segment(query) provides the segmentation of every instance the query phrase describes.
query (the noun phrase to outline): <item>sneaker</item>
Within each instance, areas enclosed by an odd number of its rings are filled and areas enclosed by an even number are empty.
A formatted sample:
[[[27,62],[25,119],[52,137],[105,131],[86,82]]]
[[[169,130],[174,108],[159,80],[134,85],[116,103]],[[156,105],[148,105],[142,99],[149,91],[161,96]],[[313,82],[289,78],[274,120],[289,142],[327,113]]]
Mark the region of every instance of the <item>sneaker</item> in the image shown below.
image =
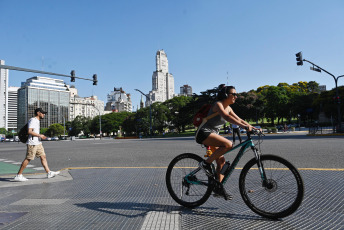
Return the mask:
[[[212,195],[217,198],[221,198],[221,197],[225,199],[226,200],[232,200],[233,196],[227,193],[225,189],[224,188],[219,186],[215,186],[213,190],[214,194]]]
[[[52,178],[61,173],[59,172],[61,171],[55,171],[57,172],[51,171],[50,170],[47,174],[47,175],[48,178]]]
[[[20,175],[16,175],[14,179],[16,181],[25,182],[23,181],[28,181],[27,177],[26,179],[21,173]]]
[[[214,177],[214,175],[211,168],[211,164],[206,163],[204,159],[203,162],[202,160],[199,164],[199,167],[204,170],[204,171],[208,177]]]

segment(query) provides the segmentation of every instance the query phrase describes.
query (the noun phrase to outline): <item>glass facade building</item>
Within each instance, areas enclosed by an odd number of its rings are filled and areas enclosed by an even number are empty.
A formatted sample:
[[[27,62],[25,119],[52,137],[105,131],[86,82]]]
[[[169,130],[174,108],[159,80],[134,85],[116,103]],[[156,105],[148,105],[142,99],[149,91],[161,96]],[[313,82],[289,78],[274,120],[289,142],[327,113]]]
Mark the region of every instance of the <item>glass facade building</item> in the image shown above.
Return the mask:
[[[70,93],[67,86],[63,80],[37,76],[30,78],[25,82],[23,82],[21,87],[18,91],[18,130],[25,125],[31,117],[34,117],[34,110],[37,108],[41,108],[48,112],[45,117],[40,123],[42,128],[48,128],[51,124],[58,123],[62,124],[64,119],[69,120],[69,109]]]

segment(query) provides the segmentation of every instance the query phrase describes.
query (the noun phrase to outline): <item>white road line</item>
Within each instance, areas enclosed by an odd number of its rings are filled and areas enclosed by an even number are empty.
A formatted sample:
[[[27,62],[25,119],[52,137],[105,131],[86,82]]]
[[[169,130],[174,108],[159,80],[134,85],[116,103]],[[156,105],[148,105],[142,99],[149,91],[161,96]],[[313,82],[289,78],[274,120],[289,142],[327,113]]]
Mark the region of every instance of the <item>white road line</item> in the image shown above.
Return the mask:
[[[149,211],[146,216],[143,224],[141,228],[141,230],[179,230],[181,222],[180,221],[180,215],[178,211],[165,212],[161,211]]]

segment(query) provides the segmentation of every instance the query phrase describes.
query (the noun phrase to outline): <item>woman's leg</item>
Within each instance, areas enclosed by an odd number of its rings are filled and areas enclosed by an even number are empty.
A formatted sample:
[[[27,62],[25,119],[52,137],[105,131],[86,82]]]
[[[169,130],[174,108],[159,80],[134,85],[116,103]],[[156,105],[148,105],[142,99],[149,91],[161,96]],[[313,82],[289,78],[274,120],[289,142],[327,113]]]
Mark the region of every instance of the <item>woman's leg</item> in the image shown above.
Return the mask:
[[[214,152],[206,161],[206,163],[211,163],[215,160],[219,158],[233,147],[232,142],[225,138],[217,134],[213,133],[211,133],[203,142],[204,145],[210,146],[214,146],[218,147]]]
[[[220,173],[220,172],[222,168],[225,163],[225,158],[222,156],[221,156],[217,159],[216,160],[217,167],[216,168],[217,178],[219,178],[220,183],[223,179],[224,177],[225,176]]]

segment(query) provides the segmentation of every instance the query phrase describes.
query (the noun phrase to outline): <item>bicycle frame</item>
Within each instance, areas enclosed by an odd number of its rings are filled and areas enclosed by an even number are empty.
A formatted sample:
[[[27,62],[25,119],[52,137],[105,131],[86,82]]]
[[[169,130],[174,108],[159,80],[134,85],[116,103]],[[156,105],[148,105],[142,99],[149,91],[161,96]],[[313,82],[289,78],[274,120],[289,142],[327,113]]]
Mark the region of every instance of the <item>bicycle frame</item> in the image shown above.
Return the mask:
[[[248,135],[248,139],[241,143],[235,146],[230,150],[225,153],[224,155],[232,151],[241,147],[235,158],[230,166],[228,171],[224,176],[223,180],[220,183],[224,185],[228,179],[231,175],[241,158],[244,154],[246,149],[250,147],[254,153],[254,155],[257,160],[258,168],[261,175],[262,180],[264,188],[267,184],[265,172],[263,168],[260,160],[260,156],[257,149],[254,144],[250,135],[251,134],[246,134]],[[196,173],[201,169],[199,168],[196,169],[189,174],[185,176],[186,181],[189,183],[193,184],[197,184],[199,185],[204,183],[202,183],[188,180],[188,177]]]

